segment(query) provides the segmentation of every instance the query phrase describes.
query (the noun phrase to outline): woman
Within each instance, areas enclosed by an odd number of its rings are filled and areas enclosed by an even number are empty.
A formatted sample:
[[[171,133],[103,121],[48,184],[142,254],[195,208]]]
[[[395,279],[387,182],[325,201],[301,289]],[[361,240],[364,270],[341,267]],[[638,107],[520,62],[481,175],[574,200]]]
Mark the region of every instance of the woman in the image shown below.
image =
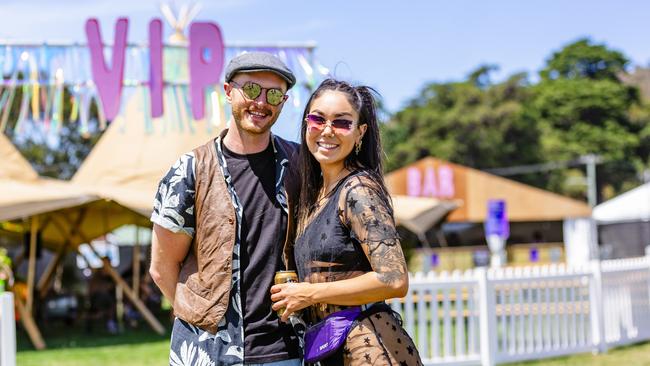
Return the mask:
[[[296,205],[297,228],[293,250],[300,283],[276,285],[271,290],[274,310],[285,308],[282,319],[286,320],[291,313],[307,308],[303,313],[313,323],[336,311],[352,306],[364,305],[364,311],[348,335],[345,345],[334,355],[321,362],[322,365],[421,365],[421,360],[413,342],[401,326],[401,321],[385,303],[385,299],[404,296],[408,288],[408,273],[393,219],[391,203],[383,181],[380,143],[375,100],[372,89],[363,86],[355,87],[347,83],[330,79],[323,82],[312,95],[307,104],[303,117],[299,171],[301,175],[300,204]]]

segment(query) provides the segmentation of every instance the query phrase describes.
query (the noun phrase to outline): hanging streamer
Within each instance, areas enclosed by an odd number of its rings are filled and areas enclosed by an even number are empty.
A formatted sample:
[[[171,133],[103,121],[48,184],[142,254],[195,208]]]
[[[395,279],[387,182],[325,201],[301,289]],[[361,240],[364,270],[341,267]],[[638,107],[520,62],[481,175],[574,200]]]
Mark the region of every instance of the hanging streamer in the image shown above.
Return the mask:
[[[306,59],[302,54],[298,53],[297,56],[297,60],[305,74],[307,79],[307,82],[312,90],[315,86],[315,81],[313,73],[313,69],[309,63]]]
[[[38,97],[40,102],[39,111],[39,115],[43,110],[43,114],[41,118],[40,116],[38,121],[46,119],[45,112],[45,107],[47,103],[47,90],[48,84],[46,83],[39,87],[39,95]]]
[[[87,89],[83,88],[85,89],[80,90],[78,96],[79,113],[80,125],[80,134],[84,137],[89,137],[89,112],[90,106],[88,93]]]
[[[36,69],[32,69],[30,73],[30,80],[32,83],[32,98],[31,102],[32,114],[32,119],[36,121],[40,120],[40,114],[39,101],[40,97],[39,86],[38,73]]]
[[[73,91],[71,97],[70,95],[71,110],[69,118],[69,122],[73,123],[77,121],[79,112],[79,105],[77,93]]]
[[[15,126],[15,130],[19,133],[22,132],[23,123],[27,118],[29,103],[28,105],[30,91],[29,84],[23,84],[22,89],[22,98],[17,121]]]
[[[181,95],[183,91],[181,85],[175,85],[174,88],[174,99],[173,104],[175,108],[177,114],[177,118],[175,128],[179,132],[183,132],[183,126],[185,118],[184,103],[182,103],[182,97]]]
[[[97,107],[98,117],[99,127],[101,131],[105,130],[107,126],[107,123],[101,102],[97,94],[95,89],[93,92],[92,97],[95,101],[95,103]]]
[[[63,97],[62,86],[56,86],[53,95],[53,100],[52,115],[51,122],[52,120],[51,128],[55,131],[60,131],[63,121]]]
[[[90,70],[90,54],[86,45],[53,46],[40,44],[27,45],[0,45],[0,68],[4,75],[13,75],[5,82],[0,94],[0,129],[20,127],[24,120],[33,120],[43,124],[46,130],[57,131],[65,121],[78,122],[78,128],[83,135],[89,133],[95,120],[90,117],[90,106],[97,97]],[[189,82],[188,63],[188,51],[186,47],[165,46],[163,51],[165,90],[164,101],[168,111],[161,122],[164,127],[182,132],[195,129],[194,121],[189,115],[189,102],[186,90]],[[310,88],[328,71],[312,59],[309,48],[255,47],[225,47],[226,62],[238,54],[258,50],[274,53],[294,71],[298,79],[297,86],[290,91],[292,101],[286,107],[300,110],[305,99],[305,87]],[[125,56],[125,84],[137,88],[148,88],[149,72],[148,48],[144,46],[129,46]],[[211,128],[226,121],[227,109],[223,93],[218,91],[219,86],[215,85],[204,94],[208,104],[214,107],[207,119],[206,128]],[[105,129],[107,123],[101,103],[97,103],[99,115],[97,121],[100,129]],[[9,121],[12,106],[19,108],[20,121]],[[155,127],[151,115],[146,115],[143,122],[149,132]],[[12,104],[16,95],[27,98],[27,109],[23,108],[25,102],[22,97],[17,107]],[[66,76],[59,81],[55,77],[57,70]],[[69,114],[63,114],[68,102],[71,106]],[[123,104],[129,103],[126,94],[122,99]],[[66,98],[66,90],[70,90],[70,98]],[[18,73],[26,77],[17,79]],[[142,100],[146,104],[151,96]],[[29,91],[25,90],[24,85],[28,85]]]
[[[219,94],[218,90],[215,88],[210,94],[210,104],[209,102],[211,114],[210,119],[207,124],[207,131],[211,134],[213,129],[220,125],[222,112],[221,109]]]
[[[226,113],[225,108],[226,110],[226,105],[225,94],[223,93],[217,93],[218,97],[219,106],[220,114],[220,120],[222,124],[222,126],[225,126],[228,121],[226,118]]]
[[[180,85],[176,85],[171,87],[173,96],[173,98],[171,102],[171,107],[170,109],[174,110],[174,111],[176,115],[176,123],[180,123],[178,122],[181,121],[183,117],[181,112],[180,105],[178,102],[178,96]],[[174,129],[174,127],[171,128]]]
[[[6,128],[8,121],[8,119],[13,102],[13,101],[15,94],[16,86],[14,85],[9,85],[8,88],[8,92],[7,103],[5,104],[5,108],[3,108],[2,115],[2,119],[0,122],[0,132],[4,132]]]
[[[141,88],[143,97],[143,102],[144,104],[142,110],[143,114],[143,118],[145,125],[145,133],[149,134],[153,133],[153,126],[150,108],[145,107],[150,105],[150,99],[149,88]]]
[[[59,68],[55,73],[55,84],[52,97],[52,108],[51,129],[57,132],[61,129],[63,121],[63,83],[64,79],[63,74],[63,70]]]
[[[173,97],[172,87],[163,87],[163,101],[170,101],[169,104],[164,104],[167,106],[166,111],[160,119],[160,123],[162,124],[162,134],[165,135],[169,129],[169,125],[171,122],[170,114],[177,112],[170,108],[171,101],[174,99],[170,95],[171,93]]]
[[[4,111],[6,106],[7,106],[7,102],[9,98],[10,93],[9,87],[4,87],[2,90],[2,96],[0,99],[0,111]],[[3,127],[5,126],[1,124],[2,119],[0,114],[0,133],[4,133],[5,128]]]
[[[50,128],[51,117],[52,107],[54,97],[54,93],[53,91],[54,87],[49,85],[44,85],[42,88],[45,97],[44,110],[44,117],[43,119],[46,130]]]

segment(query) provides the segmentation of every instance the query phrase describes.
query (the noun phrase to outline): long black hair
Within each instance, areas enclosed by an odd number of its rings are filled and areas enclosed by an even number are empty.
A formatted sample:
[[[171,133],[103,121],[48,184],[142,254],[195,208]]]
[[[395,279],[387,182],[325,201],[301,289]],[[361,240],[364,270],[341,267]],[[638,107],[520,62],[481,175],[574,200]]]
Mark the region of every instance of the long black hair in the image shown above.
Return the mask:
[[[361,147],[357,155],[354,150],[347,156],[344,162],[345,168],[351,171],[358,170],[363,170],[370,176],[383,196],[390,202],[383,176],[382,150],[378,123],[377,108],[377,98],[379,94],[373,88],[366,86],[354,86],[347,82],[333,79],[325,79],[312,94],[307,103],[304,111],[301,126],[301,141],[298,165],[298,171],[301,176],[299,194],[293,200],[297,213],[297,220],[304,223],[315,204],[323,184],[322,174],[319,163],[310,152],[306,142],[307,125],[305,121],[313,101],[324,93],[330,91],[342,92],[347,98],[349,103],[359,115],[358,125],[367,125],[366,131],[361,140]]]

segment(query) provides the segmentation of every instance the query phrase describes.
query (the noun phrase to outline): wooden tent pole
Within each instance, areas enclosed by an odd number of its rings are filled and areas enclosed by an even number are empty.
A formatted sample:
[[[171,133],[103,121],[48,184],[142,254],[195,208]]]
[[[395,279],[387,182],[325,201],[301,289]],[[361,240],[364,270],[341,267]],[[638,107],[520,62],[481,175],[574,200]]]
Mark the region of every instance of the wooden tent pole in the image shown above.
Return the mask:
[[[26,302],[26,309],[31,315],[33,308],[33,299],[35,278],[36,266],[36,252],[38,224],[38,216],[31,216],[30,235],[30,246],[28,268],[28,277],[27,282],[28,290]]]
[[[23,248],[23,249],[15,258],[12,264],[13,268],[19,268],[22,264],[24,262],[26,253],[29,250],[24,247]],[[49,225],[50,221],[50,217],[46,215],[46,219],[41,222],[41,230],[42,232],[45,228],[45,227]],[[31,219],[30,221],[30,226],[31,224]]]
[[[49,263],[48,266],[42,276],[41,276],[37,285],[39,296],[40,298],[44,298],[49,290],[49,286],[54,274],[62,259],[67,250],[69,242],[68,240],[59,250]]]
[[[64,237],[65,241],[61,248],[59,250],[56,256],[50,263],[47,269],[41,277],[37,286],[39,290],[40,299],[46,296],[50,283],[55,272],[62,259],[67,252],[71,242],[82,222],[85,217],[86,211],[84,207],[80,212],[75,223],[71,227],[69,233],[66,233],[64,229],[56,222],[49,217],[47,223],[54,222],[57,229]]]
[[[104,264],[104,268],[113,279],[117,285],[121,286],[125,294],[143,316],[152,329],[162,336],[165,332],[164,327],[160,323],[153,315],[141,300],[135,294],[128,284],[110,264],[109,260],[106,258],[102,258]]]
[[[107,257],[103,257],[96,251],[90,242],[89,246],[96,256],[102,259],[103,267],[109,275],[110,275],[117,285],[121,286],[125,294],[134,305],[154,331],[161,335],[165,333],[164,327],[161,324],[153,315],[141,300],[136,295],[129,285],[111,265]]]
[[[35,349],[40,350],[45,349],[46,345],[38,328],[32,316],[31,312],[29,312],[26,306],[21,299],[20,294],[14,292],[14,297],[15,303],[19,313],[20,319]]]
[[[133,250],[133,264],[132,269],[133,275],[132,284],[135,294],[139,299],[140,277],[140,252],[139,233],[140,228],[136,224],[135,236],[135,240]]]

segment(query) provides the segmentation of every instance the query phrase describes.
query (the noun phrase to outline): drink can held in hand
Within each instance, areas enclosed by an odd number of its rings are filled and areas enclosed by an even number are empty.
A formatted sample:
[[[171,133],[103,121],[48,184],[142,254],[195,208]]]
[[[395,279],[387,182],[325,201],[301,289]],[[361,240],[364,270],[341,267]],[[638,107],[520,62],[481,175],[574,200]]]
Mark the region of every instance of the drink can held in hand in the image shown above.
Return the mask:
[[[294,283],[298,282],[298,277],[295,271],[291,270],[287,271],[278,271],[275,273],[274,282],[275,284]],[[284,312],[284,308],[277,310],[277,312],[278,316],[282,316]]]

